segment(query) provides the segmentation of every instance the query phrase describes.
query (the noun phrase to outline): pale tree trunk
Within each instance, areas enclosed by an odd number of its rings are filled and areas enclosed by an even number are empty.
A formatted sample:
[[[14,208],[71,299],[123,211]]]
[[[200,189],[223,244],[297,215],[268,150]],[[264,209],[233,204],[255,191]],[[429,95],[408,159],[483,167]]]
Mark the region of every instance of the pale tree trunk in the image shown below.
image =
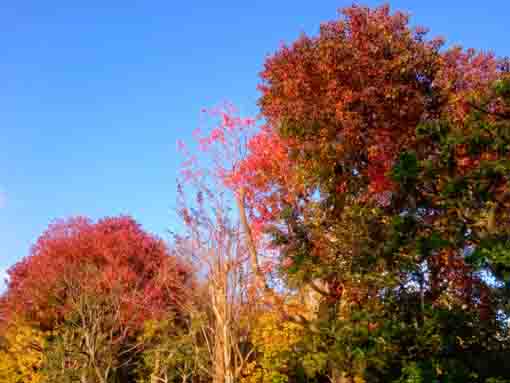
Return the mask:
[[[227,353],[226,349],[228,346],[228,331],[226,321],[226,304],[225,277],[222,272],[223,266],[222,262],[218,262],[217,267],[216,274],[211,282],[211,286],[210,290],[212,307],[215,315],[215,337],[213,361],[214,365],[214,370],[213,383],[225,383],[225,378],[227,374]]]
[[[234,376],[233,375],[233,370],[232,349],[233,345],[232,344],[232,336],[231,332],[230,319],[223,324],[223,350],[224,356],[225,376],[225,380],[224,378],[225,383],[233,383]],[[225,309],[229,309],[227,305],[225,305]]]
[[[217,344],[219,345],[215,347],[214,364],[214,371],[213,382],[216,383],[224,383],[225,371],[223,357],[223,352],[222,348],[220,344]]]
[[[150,380],[151,383],[158,383],[159,381],[158,374],[159,376],[160,364],[160,353],[158,349],[156,352],[155,360],[154,369],[151,375]]]
[[[219,255],[219,260],[217,264],[217,268],[210,287],[212,307],[215,315],[215,342],[214,355],[213,359],[215,364],[214,369],[214,375],[213,379],[214,383],[233,383],[235,378],[235,362],[233,357],[234,339],[232,317],[233,302],[230,301],[229,292],[229,277],[232,271],[230,263],[224,260],[222,255]]]
[[[244,279],[242,274],[250,268],[248,263],[256,262],[256,254],[247,251],[247,246],[237,218],[233,220],[228,210],[223,208],[223,201],[210,193],[203,193],[209,199],[214,212],[210,211],[203,198],[197,198],[198,208],[193,209],[183,208],[185,212],[185,223],[190,229],[191,243],[184,242],[182,250],[190,254],[193,262],[197,264],[198,268],[206,271],[208,293],[207,298],[213,315],[207,317],[208,325],[205,337],[209,359],[212,365],[206,373],[212,378],[213,383],[234,383],[240,375],[243,367],[254,350],[247,350],[241,346],[239,337],[246,332],[242,331],[240,326],[245,326],[245,322],[241,320],[247,309],[244,299],[250,286],[249,281]],[[197,297],[197,302],[205,298]],[[258,271],[258,266],[252,269]]]

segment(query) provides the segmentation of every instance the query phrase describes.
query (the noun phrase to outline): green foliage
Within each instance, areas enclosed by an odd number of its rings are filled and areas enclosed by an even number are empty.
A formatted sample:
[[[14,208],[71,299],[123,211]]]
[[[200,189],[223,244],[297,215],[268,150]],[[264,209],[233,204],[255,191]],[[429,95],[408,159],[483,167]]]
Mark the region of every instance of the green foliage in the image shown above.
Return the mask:
[[[195,378],[208,376],[209,362],[205,340],[200,338],[200,333],[204,319],[199,314],[196,318],[178,319],[171,316],[165,319],[146,321],[143,332],[140,336],[139,342],[145,345],[138,368],[138,383],[151,383],[156,379],[171,382],[178,382],[185,381],[192,376]]]
[[[321,349],[317,338],[305,333],[303,327],[297,324],[282,320],[278,314],[270,313],[265,313],[260,316],[251,336],[251,340],[255,347],[257,357],[244,368],[242,383],[285,383],[313,379],[324,372],[328,361],[327,356]]]
[[[332,370],[347,379],[362,376],[368,382],[483,382],[490,378],[510,375],[504,367],[510,346],[506,320],[510,316],[508,287],[510,275],[510,81],[507,71],[487,74],[492,80],[475,84],[464,94],[450,95],[461,104],[449,104],[439,88],[429,89],[428,100],[438,108],[411,123],[391,116],[389,105],[374,105],[391,97],[335,104],[336,110],[328,115],[323,109],[330,94],[324,95],[315,87],[328,65],[335,66],[335,62],[327,61],[317,68],[310,62],[299,81],[310,82],[291,97],[282,93],[281,83],[297,81],[280,75],[280,68],[294,67],[296,62],[306,62],[327,43],[329,54],[337,48],[340,53],[345,34],[325,28],[329,33],[312,41],[302,40],[272,61],[265,74],[269,80],[263,98],[262,108],[272,122],[286,121],[279,133],[283,139],[291,139],[292,162],[306,181],[307,190],[296,196],[292,206],[285,205],[275,222],[274,238],[286,261],[282,270],[294,287],[319,279],[331,294],[323,297],[322,306],[329,306],[313,320],[321,332],[319,338]],[[350,84],[343,89],[351,101],[359,88]],[[464,56],[458,52],[451,54],[470,66],[469,53]],[[315,97],[306,98],[308,105],[301,107],[297,100],[314,91]],[[290,193],[295,185],[281,184],[280,194]],[[367,26],[374,14],[368,13],[362,25]],[[378,125],[372,122],[380,116],[388,118]],[[334,113],[344,117],[336,125]],[[483,69],[472,69],[482,76]],[[330,40],[337,33],[338,42]],[[400,132],[392,136],[392,128]],[[433,69],[426,76],[435,76]]]
[[[226,135],[254,124],[222,114],[223,123],[204,144],[220,143],[235,160],[234,171],[221,167],[222,181],[245,199],[258,249],[265,249],[266,232],[280,261],[273,270],[279,272],[272,304],[245,308],[247,295],[252,303],[267,291],[246,283],[257,270],[257,262],[246,268],[243,259],[208,259],[205,267],[240,268],[239,279],[226,279],[215,288],[229,298],[229,307],[243,313],[235,329],[215,338],[230,344],[241,383],[365,383],[505,383],[510,379],[510,62],[459,48],[441,50],[442,40],[426,40],[424,31],[410,27],[408,17],[385,6],[374,9],[356,6],[344,9],[342,19],[323,24],[317,37],[304,36],[290,46],[284,46],[266,61],[262,75],[260,107],[267,125],[249,141],[247,158],[237,161],[237,142]],[[0,380],[7,383],[80,382],[118,383],[209,382],[215,370],[211,355],[220,356],[221,342],[211,343],[220,327],[218,317],[234,328],[232,317],[220,312],[222,306],[192,308],[185,293],[188,269],[171,261],[164,242],[146,233],[129,217],[103,219],[96,224],[81,218],[51,226],[35,245],[31,256],[13,267],[8,291],[0,302],[8,315],[2,328],[0,348]],[[219,207],[205,205],[204,194],[197,194],[197,211],[182,210],[186,223],[193,223],[208,250],[221,242],[227,250],[235,246],[244,257],[245,242],[210,240],[210,232],[221,235],[225,222],[204,219],[203,211],[220,218]],[[211,295],[213,280],[203,282]],[[255,323],[245,316],[258,312]]]
[[[49,334],[46,339],[47,345],[44,352],[44,360],[42,368],[42,373],[46,381],[51,382],[56,381],[64,383],[71,383],[80,381],[80,379],[95,380],[96,378],[95,373],[90,365],[86,354],[81,349],[81,340],[78,332],[70,326],[63,325],[58,329]]]
[[[413,186],[419,174],[420,169],[419,164],[417,157],[415,153],[407,152],[403,152],[400,156],[398,160],[393,167],[391,174],[392,178],[402,186],[402,187],[407,189]]]

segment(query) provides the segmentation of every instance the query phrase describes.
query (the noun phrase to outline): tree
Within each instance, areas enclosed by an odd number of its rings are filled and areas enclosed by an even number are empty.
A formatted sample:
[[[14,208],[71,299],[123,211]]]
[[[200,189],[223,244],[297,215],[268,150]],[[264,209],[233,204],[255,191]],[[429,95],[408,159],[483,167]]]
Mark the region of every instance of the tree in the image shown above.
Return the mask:
[[[43,361],[44,333],[20,319],[16,319],[11,322],[3,332],[3,337],[0,341],[0,378],[2,382],[9,383],[39,383],[43,382],[40,370]]]
[[[240,117],[233,105],[227,104],[210,111],[211,117],[219,117],[219,121],[209,131],[195,130],[193,134],[198,142],[203,155],[199,158],[179,140],[178,145],[187,158],[183,163],[182,178],[179,184],[180,194],[183,195],[182,185],[193,185],[197,194],[196,206],[192,209],[188,208],[182,209],[184,221],[188,226],[194,216],[196,227],[207,222],[214,228],[215,214],[224,214],[224,220],[231,222],[238,222],[239,227],[235,229],[236,236],[242,240],[246,258],[243,267],[247,267],[259,299],[265,304],[283,313],[286,318],[303,324],[307,322],[300,309],[291,298],[295,293],[289,290],[275,289],[280,283],[274,272],[277,264],[276,253],[271,247],[264,232],[264,226],[279,210],[281,205],[280,196],[272,192],[271,186],[276,184],[270,179],[278,173],[280,180],[292,178],[292,174],[284,171],[288,163],[285,151],[279,141],[262,126],[261,131],[253,136],[257,119]],[[181,197],[181,205],[185,206],[186,199]],[[237,212],[231,213],[236,205]],[[245,156],[250,151],[250,156]]]
[[[142,346],[135,341],[137,333],[141,331],[145,320],[158,318],[170,312],[177,312],[177,302],[185,297],[190,274],[183,263],[171,257],[163,241],[143,231],[135,221],[128,217],[104,218],[96,223],[83,218],[72,219],[54,224],[39,238],[30,255],[9,270],[10,280],[5,298],[8,316],[18,315],[39,322],[42,328],[56,331],[50,342],[52,356],[60,355],[61,359],[57,364],[55,358],[50,362],[61,367],[51,372],[61,377],[58,371],[66,374],[74,369],[83,383],[90,378],[105,383],[129,364]]]
[[[258,316],[250,338],[255,347],[256,353],[252,361],[246,365],[243,374],[242,383],[266,383],[303,381],[307,379],[316,379],[325,373],[327,362],[327,355],[320,350],[320,346],[317,342],[318,338],[313,335],[307,336],[305,327],[285,319],[277,312],[262,312]]]
[[[202,378],[207,378],[210,374],[210,357],[207,347],[207,341],[204,337],[203,331],[206,326],[204,316],[199,314],[186,317],[184,324],[174,318],[146,322],[141,341],[144,345],[143,362],[140,368],[140,382],[165,383],[176,381],[184,383]]]
[[[192,320],[202,316],[201,329],[201,337],[195,338],[196,346],[204,345],[209,353],[209,372],[213,382],[226,383],[236,382],[254,350],[249,342],[250,322],[250,314],[257,308],[250,292],[251,278],[249,274],[249,256],[243,240],[240,225],[229,211],[228,200],[221,195],[216,195],[203,183],[196,183],[196,203],[190,206],[186,201],[183,188],[179,188],[180,200],[180,212],[186,229],[183,234],[176,235],[176,251],[183,257],[190,260],[195,267],[196,273],[203,276],[203,289],[197,289],[198,294],[185,304],[187,312]],[[206,311],[196,308],[208,306]]]
[[[456,47],[441,52],[442,39],[427,40],[425,28],[410,29],[407,15],[398,12],[391,14],[387,6],[372,9],[355,6],[342,10],[343,18],[322,25],[318,37],[303,36],[290,46],[284,46],[267,60],[262,75],[260,106],[267,125],[250,139],[248,155],[224,179],[245,192],[245,200],[253,223],[259,219],[281,252],[281,268],[290,287],[307,284],[322,296],[316,319],[321,324],[330,359],[337,367],[335,380],[351,381],[360,374],[370,381],[386,381],[398,378],[411,364],[433,379],[483,380],[495,372],[498,363],[489,357],[493,372],[475,364],[470,354],[496,348],[501,357],[508,348],[507,309],[497,301],[505,301],[509,294],[503,290],[508,229],[506,206],[508,182],[508,108],[505,104],[507,73],[494,56]],[[385,357],[392,351],[403,355],[398,363]],[[466,326],[451,327],[455,320],[462,320]]]

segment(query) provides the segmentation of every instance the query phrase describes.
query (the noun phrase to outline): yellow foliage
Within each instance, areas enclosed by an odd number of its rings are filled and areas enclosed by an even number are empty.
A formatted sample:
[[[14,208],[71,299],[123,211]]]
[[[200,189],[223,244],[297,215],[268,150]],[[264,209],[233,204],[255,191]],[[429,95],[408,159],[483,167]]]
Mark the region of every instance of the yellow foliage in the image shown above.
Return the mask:
[[[282,321],[280,316],[274,313],[265,313],[259,318],[258,325],[253,334],[252,340],[258,349],[265,353],[281,353],[290,352],[294,345],[299,342],[303,334],[303,327],[297,324],[287,321]]]
[[[295,352],[295,347],[302,337],[303,333],[303,328],[296,324],[286,321],[282,321],[279,315],[272,313],[264,313],[259,317],[251,339],[256,349],[259,356],[258,360],[250,363],[245,366],[243,373],[242,383],[283,383],[288,382],[289,363],[296,357]]]
[[[43,358],[42,348],[44,342],[43,333],[30,325],[21,321],[16,321],[10,325],[5,332],[3,342],[5,343],[0,350],[0,381],[3,383],[42,383],[42,377],[40,370]]]

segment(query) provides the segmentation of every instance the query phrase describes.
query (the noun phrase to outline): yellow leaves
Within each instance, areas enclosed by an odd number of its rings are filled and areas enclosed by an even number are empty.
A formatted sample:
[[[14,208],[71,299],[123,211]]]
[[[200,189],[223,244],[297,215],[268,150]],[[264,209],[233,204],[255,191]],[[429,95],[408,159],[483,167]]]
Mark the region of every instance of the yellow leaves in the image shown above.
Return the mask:
[[[303,329],[297,324],[285,321],[282,322],[280,316],[274,313],[265,313],[259,318],[258,325],[254,332],[252,341],[253,341],[256,347],[265,353],[276,353],[290,351],[292,347],[301,339]]]
[[[21,321],[17,321],[9,326],[4,336],[5,342],[5,346],[0,352],[0,380],[4,383],[38,383],[42,382],[42,377],[40,371],[43,359],[43,355],[42,351],[44,343],[44,334],[39,330]]]
[[[150,340],[156,337],[161,330],[164,329],[165,325],[166,325],[166,321],[165,321],[148,320],[144,322],[143,333],[140,337],[144,340]]]
[[[289,370],[289,364],[295,351],[295,346],[301,339],[303,335],[303,328],[297,324],[286,321],[282,321],[281,317],[275,313],[264,313],[259,317],[251,338],[259,356],[257,360],[247,364],[243,371],[242,383],[283,383],[288,381],[287,371]]]
[[[242,372],[243,377],[241,379],[241,383],[258,383],[263,381],[263,372],[261,368],[256,361],[251,361],[253,362],[248,363],[244,366],[243,373]]]
[[[259,316],[251,335],[251,341],[256,349],[257,359],[247,364],[244,369],[242,383],[285,383],[296,379],[296,373],[298,369],[304,372],[306,376],[312,378],[325,368],[327,361],[327,355],[316,350],[312,351],[308,347],[304,347],[304,343],[311,347],[310,339],[303,341],[307,331],[298,324],[284,320],[276,313],[265,312]]]

